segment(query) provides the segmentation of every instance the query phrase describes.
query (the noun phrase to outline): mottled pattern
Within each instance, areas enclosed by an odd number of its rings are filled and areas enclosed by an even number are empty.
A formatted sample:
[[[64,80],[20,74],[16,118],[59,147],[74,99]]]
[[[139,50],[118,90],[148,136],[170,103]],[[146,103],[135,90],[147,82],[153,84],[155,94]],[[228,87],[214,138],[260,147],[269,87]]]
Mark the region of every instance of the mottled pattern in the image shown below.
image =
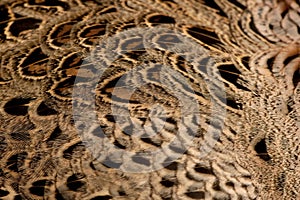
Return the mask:
[[[300,0],[93,0],[0,0],[0,9],[0,199],[65,199],[104,200],[108,199],[127,200],[211,199],[216,200],[276,199],[293,200],[300,199],[300,27]],[[148,156],[155,151],[161,152],[153,159]]]

